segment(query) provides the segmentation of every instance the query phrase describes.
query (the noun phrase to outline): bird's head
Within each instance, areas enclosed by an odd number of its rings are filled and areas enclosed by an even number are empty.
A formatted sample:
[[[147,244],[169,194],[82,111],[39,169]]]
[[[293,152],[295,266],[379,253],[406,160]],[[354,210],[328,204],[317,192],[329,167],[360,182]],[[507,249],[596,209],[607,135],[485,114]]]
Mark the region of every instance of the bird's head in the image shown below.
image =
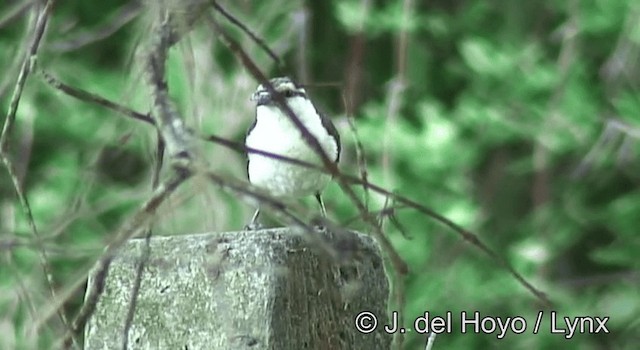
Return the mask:
[[[287,100],[300,97],[306,99],[307,97],[305,89],[300,86],[288,77],[279,77],[277,78],[270,79],[271,84],[277,93],[279,93]],[[255,93],[251,96],[251,100],[256,102],[257,106],[266,105],[272,105],[276,103],[274,97],[267,88],[267,87],[261,84],[258,87]]]

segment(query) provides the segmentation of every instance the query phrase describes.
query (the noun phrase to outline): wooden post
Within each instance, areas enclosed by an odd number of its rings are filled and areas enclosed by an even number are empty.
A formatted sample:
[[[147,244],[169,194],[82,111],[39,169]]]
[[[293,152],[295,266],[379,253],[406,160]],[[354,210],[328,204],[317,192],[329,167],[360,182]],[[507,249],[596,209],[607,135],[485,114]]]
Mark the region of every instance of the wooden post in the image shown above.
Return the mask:
[[[129,349],[272,349],[276,350],[329,349],[389,349],[392,337],[381,330],[387,321],[388,283],[378,245],[369,236],[347,231],[340,239],[321,233],[333,245],[344,248],[353,254],[342,264],[333,263],[299,235],[286,228],[265,230],[156,237],[151,239],[149,256],[144,271],[128,340]],[[103,293],[85,330],[85,349],[121,349],[126,318],[135,277],[136,267],[144,246],[144,239],[129,241],[111,265]],[[363,311],[373,312],[379,322],[376,332],[364,335],[355,328],[356,315]],[[89,285],[95,282],[91,275]]]

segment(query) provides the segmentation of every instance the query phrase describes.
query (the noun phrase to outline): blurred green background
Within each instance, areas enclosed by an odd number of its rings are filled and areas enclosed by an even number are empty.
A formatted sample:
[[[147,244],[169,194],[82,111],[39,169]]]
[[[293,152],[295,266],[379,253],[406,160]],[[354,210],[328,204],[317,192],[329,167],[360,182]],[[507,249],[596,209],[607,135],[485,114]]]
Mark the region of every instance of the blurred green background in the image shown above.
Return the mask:
[[[424,204],[476,234],[515,266],[531,283],[548,294],[560,316],[607,316],[609,334],[576,334],[571,340],[549,332],[548,308],[540,333],[531,334],[541,304],[494,261],[434,220],[409,209],[396,210],[407,237],[394,225],[385,224],[386,233],[411,269],[406,281],[405,324],[427,311],[434,315],[478,311],[484,316],[525,317],[528,331],[498,339],[495,334],[442,334],[436,340],[435,349],[530,349],[545,348],[594,349],[636,349],[640,341],[640,172],[639,152],[640,2],[618,0],[461,1],[457,0],[407,1],[244,1],[220,2],[285,60],[280,68],[248,37],[217,15],[264,71],[273,76],[287,74],[308,85],[314,99],[334,120],[343,137],[342,171],[359,174],[354,139],[346,118],[352,116],[365,153],[370,181]],[[58,290],[64,294],[81,281],[117,228],[149,194],[156,134],[149,126],[72,98],[48,86],[36,72],[27,82],[11,139],[11,152],[54,267]],[[149,31],[148,9],[126,1],[61,1],[55,6],[38,59],[39,66],[67,83],[147,113],[151,105],[138,60]],[[249,97],[257,84],[206,24],[200,24],[172,50],[168,65],[170,91],[189,127],[241,142],[255,114]],[[0,348],[50,348],[62,330],[55,317],[33,335],[34,321],[52,309],[31,233],[4,168],[0,175]],[[176,234],[240,229],[250,217],[253,207],[197,178],[184,186],[161,208],[155,234]],[[4,120],[34,16],[23,1],[4,1],[0,7],[0,106]],[[245,157],[215,144],[201,146],[214,172],[245,179]],[[358,212],[335,183],[326,190],[325,199],[332,218],[357,230],[366,226],[350,219]],[[405,349],[424,349],[425,336],[407,332]],[[82,292],[70,295],[66,310],[75,312],[82,299]],[[370,193],[370,210],[381,210],[386,198]],[[318,210],[308,201],[309,211]]]

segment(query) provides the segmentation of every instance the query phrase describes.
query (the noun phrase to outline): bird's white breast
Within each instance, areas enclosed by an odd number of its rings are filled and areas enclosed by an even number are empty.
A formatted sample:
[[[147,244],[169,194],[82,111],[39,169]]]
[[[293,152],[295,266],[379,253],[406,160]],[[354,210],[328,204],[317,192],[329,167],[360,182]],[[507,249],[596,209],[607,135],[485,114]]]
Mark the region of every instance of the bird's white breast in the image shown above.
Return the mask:
[[[251,183],[266,190],[275,196],[286,197],[300,197],[313,194],[323,189],[330,180],[330,176],[312,169],[253,153],[249,153],[249,159],[248,172]],[[269,105],[257,106],[256,125],[246,138],[246,145],[249,147],[315,164],[322,165],[321,159],[303,138],[301,132],[278,107]],[[310,101],[302,97],[288,98],[289,106],[309,131],[318,141],[329,158],[336,159],[338,151],[336,140],[331,136],[323,126],[320,118]]]

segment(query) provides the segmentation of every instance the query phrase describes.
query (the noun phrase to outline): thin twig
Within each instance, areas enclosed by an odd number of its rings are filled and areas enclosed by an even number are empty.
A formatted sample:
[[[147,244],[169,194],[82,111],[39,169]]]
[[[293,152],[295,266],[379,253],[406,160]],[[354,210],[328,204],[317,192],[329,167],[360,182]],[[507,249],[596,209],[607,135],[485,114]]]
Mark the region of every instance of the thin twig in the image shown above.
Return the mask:
[[[311,81],[311,78],[308,59],[309,49],[309,40],[310,32],[309,28],[310,24],[310,14],[307,6],[303,4],[301,8],[292,15],[293,27],[297,29],[297,45],[296,60],[297,76],[301,81],[306,82]]]
[[[73,38],[62,41],[53,42],[47,45],[46,49],[59,53],[63,53],[75,50],[107,38],[115,33],[129,23],[139,15],[143,7],[137,2],[132,2],[123,6],[112,16],[113,20],[98,28],[89,32],[82,32],[78,34]]]
[[[255,34],[245,25],[237,19],[227,11],[220,5],[216,1],[212,1],[213,7],[222,15],[233,24],[243,31],[246,34],[261,48],[271,57],[278,67],[282,66],[282,61],[268,46],[263,39],[259,37]]]
[[[166,13],[164,18],[159,19],[154,31],[150,48],[145,64],[145,70],[147,74],[147,83],[150,89],[151,98],[153,102],[153,116],[164,141],[169,158],[172,161],[177,158],[192,158],[190,137],[186,129],[183,121],[169,97],[168,86],[165,80],[165,65],[169,48],[172,44],[172,31],[169,18]]]
[[[16,267],[13,257],[13,252],[11,249],[7,249],[6,256],[6,262],[2,265],[6,266],[10,273],[15,278],[19,291],[18,295],[21,300],[27,305],[27,308],[32,319],[36,319],[37,315],[36,309],[33,300],[29,294],[29,290],[26,285],[24,281],[20,272]]]
[[[344,92],[345,98],[349,103],[344,103],[347,110],[347,115],[353,115],[361,102],[361,88],[363,64],[367,43],[366,21],[370,18],[371,0],[360,0],[360,9],[362,13],[359,17],[360,21],[354,27],[353,33],[350,38],[348,59],[345,72],[346,80],[345,88]]]
[[[397,61],[397,74],[390,84],[389,95],[390,94],[388,111],[386,121],[386,126],[391,128],[396,122],[397,116],[402,104],[402,93],[406,87],[406,65],[408,45],[408,32],[406,28],[402,28],[399,33],[398,38]],[[390,132],[384,134],[383,147],[383,155],[382,159],[384,179],[387,184],[392,186],[390,172],[390,166],[393,161],[391,157],[390,148]],[[403,10],[402,15],[403,23],[408,23],[413,9],[413,0],[403,0]],[[404,332],[396,332],[393,337],[393,341],[392,348],[400,350],[404,341]],[[396,290],[395,296],[396,300],[396,309],[402,310],[404,306],[404,294]],[[398,323],[403,325],[404,319],[402,311],[399,316]]]
[[[130,330],[132,326],[141,286],[144,269],[151,253],[150,245],[150,241],[152,234],[151,228],[147,228],[144,235],[144,244],[142,248],[142,252],[137,263],[135,273],[134,282],[130,292],[130,299],[127,308],[122,338],[122,349],[124,350],[128,349],[128,346]]]
[[[9,149],[9,144],[21,98],[28,76],[35,66],[38,50],[46,29],[48,20],[55,1],[53,0],[48,0],[38,15],[34,25],[33,36],[30,42],[20,69],[0,138],[0,156],[7,170],[33,235],[38,248],[40,264],[44,272],[49,291],[53,299],[56,300],[55,284],[52,269],[49,263],[47,253],[37,228],[29,202],[23,190],[17,175],[15,167],[11,159]],[[65,328],[69,328],[69,324],[63,309],[59,307],[58,314]],[[77,347],[78,343],[73,335],[72,340]]]
[[[430,332],[427,338],[426,344],[425,346],[425,350],[432,350],[433,346],[435,342],[436,337],[436,333],[432,332]]]
[[[133,111],[130,109],[110,100],[104,98],[98,95],[79,89],[70,86],[60,81],[44,70],[41,70],[40,73],[43,77],[45,81],[53,87],[71,96],[83,101],[96,104],[125,115],[131,118],[146,122],[155,125],[153,119],[148,114],[144,114]]]
[[[599,153],[601,153],[604,148],[622,138],[632,138],[636,140],[640,140],[640,128],[635,128],[619,120],[610,117],[605,123],[604,129],[597,140],[573,172],[571,176],[575,179],[582,177],[586,174],[593,165]]]
[[[15,20],[25,13],[36,1],[24,1],[16,4],[6,13],[4,17],[0,18],[0,28],[2,28],[8,24]]]
[[[347,121],[355,142],[356,156],[360,177],[365,183],[368,182],[368,172],[367,168],[366,155],[364,151],[364,148],[360,139],[355,125],[355,121],[352,112],[349,112],[353,109],[348,107],[350,105],[348,100],[346,94],[343,94],[343,99],[345,106]],[[364,197],[364,203],[366,209],[369,210],[369,191],[367,187],[363,185]]]
[[[7,155],[9,138],[9,134],[13,130],[13,126],[24,87],[27,79],[35,64],[37,52],[44,34],[50,12],[54,4],[55,0],[48,0],[39,15],[35,24],[33,37],[28,48],[26,56],[23,61],[14,90],[0,138],[0,152],[3,156]]]
[[[392,205],[387,207],[383,207],[382,209],[370,211],[372,215],[376,215],[379,218],[388,217],[396,211],[402,209],[408,209],[409,207],[402,205]],[[342,226],[350,227],[353,223],[362,219],[359,215],[354,215],[345,219],[341,222]]]
[[[87,294],[80,310],[72,322],[72,330],[67,332],[62,340],[63,346],[66,350],[70,347],[73,334],[83,330],[89,318],[95,310],[99,298],[104,290],[105,283],[113,256],[109,255],[100,260],[100,264],[93,273],[93,281]]]
[[[383,221],[386,216],[389,220],[396,228],[402,235],[406,239],[411,239],[409,235],[407,234],[406,230],[402,224],[398,219],[396,214],[396,210],[399,209],[406,208],[406,206],[395,206],[393,203],[393,198],[387,196],[384,203],[383,208],[379,213],[379,217],[380,225],[383,225]]]

